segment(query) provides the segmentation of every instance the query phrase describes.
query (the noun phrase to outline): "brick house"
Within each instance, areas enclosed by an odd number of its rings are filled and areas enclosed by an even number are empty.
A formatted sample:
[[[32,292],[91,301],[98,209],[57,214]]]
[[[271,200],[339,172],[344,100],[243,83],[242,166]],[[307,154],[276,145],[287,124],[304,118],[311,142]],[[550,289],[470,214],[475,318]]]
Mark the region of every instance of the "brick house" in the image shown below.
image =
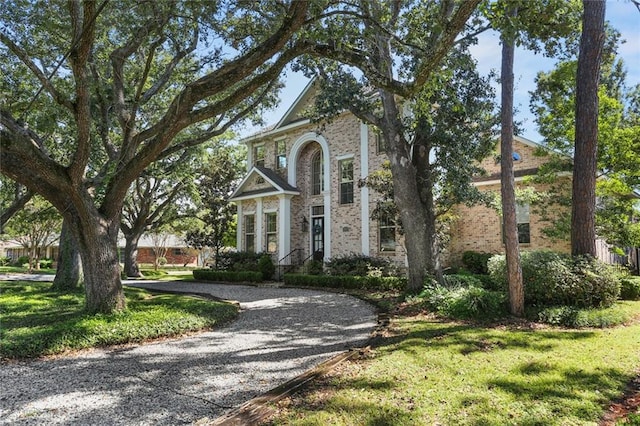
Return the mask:
[[[447,265],[459,265],[462,255],[466,251],[475,251],[491,253],[502,253],[504,249],[501,217],[497,211],[484,205],[467,206],[461,204],[454,209],[456,218],[451,227],[451,239],[447,251]],[[547,249],[563,252],[570,252],[570,240],[554,240],[545,236],[542,230],[552,224],[543,220],[529,204],[517,204],[516,209],[519,242],[521,250]],[[513,148],[515,187],[532,186],[524,181],[538,172],[538,168],[548,161],[548,157],[543,155],[545,148],[541,145],[520,136],[515,136]],[[500,176],[499,143],[497,143],[495,154],[484,159],[480,166],[487,172],[486,176],[474,178],[474,185],[482,191],[492,191],[500,194]],[[558,179],[571,179],[571,173],[560,173]],[[542,191],[548,188],[537,184],[536,189]],[[546,213],[553,220],[553,214]],[[557,205],[557,209],[563,208]]]
[[[243,139],[248,149],[247,173],[230,199],[237,205],[237,249],[241,251],[267,252],[279,265],[298,264],[309,258],[326,261],[330,258],[354,253],[386,258],[399,265],[406,265],[406,258],[401,239],[392,223],[371,220],[370,213],[375,207],[378,194],[365,187],[358,187],[358,180],[379,169],[387,158],[381,147],[381,141],[375,129],[363,123],[349,112],[344,112],[329,123],[318,125],[303,117],[303,112],[312,102],[315,90],[311,81],[276,125],[262,132]],[[494,210],[484,206],[469,207],[461,205],[455,208],[457,219],[452,223],[450,241],[443,254],[443,265],[448,266],[459,265],[463,253],[468,250],[495,253],[503,252],[501,216]],[[517,205],[517,213],[520,245],[523,250],[548,249],[564,252],[570,252],[570,242],[553,240],[545,236],[542,230],[549,225],[528,205]],[[543,146],[517,135],[514,139],[514,170],[516,185],[523,186],[527,176],[535,175],[539,167],[549,159],[539,152]],[[488,175],[474,179],[474,183],[483,191],[500,191],[500,165],[496,153],[481,162]],[[599,243],[605,261],[609,250]],[[558,179],[571,179],[571,174],[559,174]],[[547,216],[553,219],[553,212],[546,212]],[[536,188],[544,191],[543,185]]]
[[[248,147],[248,172],[230,199],[237,205],[237,249],[244,251],[267,252],[280,264],[298,264],[306,259],[327,260],[332,257],[354,253],[387,258],[402,265],[405,261],[404,247],[397,241],[395,227],[390,224],[371,220],[370,213],[375,206],[375,195],[366,187],[358,187],[358,180],[367,176],[369,172],[381,168],[386,156],[380,148],[380,139],[374,129],[364,124],[349,112],[342,113],[330,123],[322,126],[310,122],[302,113],[310,104],[316,90],[311,82],[276,125],[265,131],[242,140]]]

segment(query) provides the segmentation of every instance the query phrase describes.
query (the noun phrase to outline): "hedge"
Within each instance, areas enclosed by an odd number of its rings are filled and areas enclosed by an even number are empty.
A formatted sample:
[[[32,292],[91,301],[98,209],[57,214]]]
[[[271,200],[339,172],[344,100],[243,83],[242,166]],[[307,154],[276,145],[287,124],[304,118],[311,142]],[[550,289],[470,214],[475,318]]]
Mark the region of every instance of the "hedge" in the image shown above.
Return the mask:
[[[193,277],[198,280],[236,282],[262,282],[262,273],[254,271],[220,271],[208,269],[198,269],[193,271]]]
[[[284,284],[290,286],[315,287],[321,287],[341,289],[360,289],[383,290],[403,290],[406,286],[406,279],[397,277],[350,276],[311,275],[301,274],[284,274]]]

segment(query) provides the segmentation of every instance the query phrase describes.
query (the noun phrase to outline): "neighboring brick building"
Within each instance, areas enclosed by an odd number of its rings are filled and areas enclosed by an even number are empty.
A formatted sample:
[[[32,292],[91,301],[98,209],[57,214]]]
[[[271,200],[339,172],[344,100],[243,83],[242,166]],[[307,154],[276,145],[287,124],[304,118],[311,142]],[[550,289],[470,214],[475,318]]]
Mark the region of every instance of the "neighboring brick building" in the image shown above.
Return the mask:
[[[502,224],[502,218],[495,209],[481,205],[471,207],[460,205],[455,210],[456,219],[451,227],[451,240],[447,250],[446,264],[459,266],[462,255],[465,251],[475,251],[491,253],[500,253],[504,251]],[[566,240],[555,241],[545,236],[543,232],[544,228],[553,224],[548,221],[543,221],[540,215],[527,204],[518,205],[516,209],[518,224],[520,249],[524,250],[539,249],[549,249],[562,252],[570,252],[570,242]],[[544,154],[544,147],[520,136],[515,136],[513,148],[514,154],[514,173],[516,187],[532,185],[523,183],[527,178],[537,173],[539,167],[549,160]],[[497,145],[495,155],[488,157],[481,163],[481,167],[487,172],[487,176],[475,178],[473,183],[482,191],[493,191],[500,194],[500,174],[499,147]],[[569,174],[561,174],[557,179],[571,179]],[[542,191],[547,188],[539,185],[535,189]],[[552,219],[551,211],[545,213]]]

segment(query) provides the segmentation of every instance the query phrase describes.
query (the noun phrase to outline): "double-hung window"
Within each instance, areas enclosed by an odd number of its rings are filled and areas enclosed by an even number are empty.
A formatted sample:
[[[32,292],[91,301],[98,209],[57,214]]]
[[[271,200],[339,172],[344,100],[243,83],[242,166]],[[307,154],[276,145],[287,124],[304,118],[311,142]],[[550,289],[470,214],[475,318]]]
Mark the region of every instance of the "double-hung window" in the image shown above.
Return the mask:
[[[285,140],[279,140],[275,142],[276,146],[276,156],[275,161],[276,169],[281,170],[286,168],[287,166],[286,148],[286,144]]]
[[[244,233],[245,245],[244,249],[248,252],[255,252],[255,215],[245,215],[244,218]]]
[[[265,148],[264,144],[260,144],[262,145],[257,145],[253,147],[253,162],[255,166],[259,166],[264,167],[265,165]]]
[[[339,190],[340,204],[350,204],[354,202],[354,171],[353,158],[339,160],[339,183],[340,185]]]
[[[391,218],[387,217],[383,217],[378,221],[379,229],[379,252],[392,252],[396,250],[396,228],[395,221]]]
[[[273,253],[277,252],[278,247],[277,222],[277,213],[265,213],[266,233],[266,247],[268,253]]]
[[[526,244],[530,243],[530,221],[529,204],[521,204],[517,203],[516,206],[516,216],[518,235],[518,242]]]

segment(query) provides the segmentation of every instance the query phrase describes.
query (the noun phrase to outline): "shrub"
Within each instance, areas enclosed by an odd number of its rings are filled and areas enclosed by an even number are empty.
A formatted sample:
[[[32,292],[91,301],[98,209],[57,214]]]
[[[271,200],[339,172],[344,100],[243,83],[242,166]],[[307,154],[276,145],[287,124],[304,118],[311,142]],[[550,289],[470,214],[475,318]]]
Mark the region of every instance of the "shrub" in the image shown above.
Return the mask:
[[[198,269],[193,271],[194,279],[200,280],[213,281],[236,282],[262,282],[262,273],[254,271],[222,271],[207,269]]]
[[[493,255],[489,253],[481,252],[469,251],[465,251],[462,256],[462,262],[467,269],[471,272],[477,274],[488,274],[488,269],[487,265],[488,261]]]
[[[372,275],[384,277],[389,276],[398,276],[398,268],[388,260],[383,258],[379,258],[358,254],[351,254],[332,258],[326,264],[326,269],[329,275],[340,276],[344,276],[348,275],[355,276],[363,276]]]
[[[156,259],[157,264],[160,266],[165,266],[168,262],[166,258],[164,257],[160,257]]]
[[[224,253],[220,253],[216,260],[216,269],[222,271],[259,271],[258,262],[262,255],[261,253],[247,252],[228,252]]]
[[[29,263],[29,257],[27,256],[20,256],[14,263],[15,266],[21,267]]]
[[[405,288],[407,279],[396,277],[353,276],[308,275],[303,274],[284,274],[284,284],[290,286],[315,287],[320,287],[340,289],[360,289],[383,290],[401,290]]]
[[[574,328],[593,327],[604,328],[623,324],[631,320],[632,315],[628,312],[615,306],[607,308],[577,308],[572,306],[550,307],[546,307],[540,310],[529,312],[527,316],[539,322],[555,325]]]
[[[53,259],[42,259],[39,261],[39,265],[41,269],[47,269],[52,268],[53,264]]]
[[[548,251],[521,252],[521,262],[525,295],[525,304],[529,306],[555,306],[600,307],[612,306],[619,294],[619,286],[614,269],[594,259],[578,258],[574,259],[569,255]],[[488,265],[490,276],[496,284],[507,288],[506,263],[504,255],[496,255],[489,260]]]
[[[262,275],[262,280],[268,280],[272,279],[275,273],[275,266],[272,259],[270,255],[264,254],[258,259],[258,268]]]
[[[323,272],[323,263],[322,261],[314,260],[309,260],[305,263],[304,267],[304,271],[306,274],[313,275],[321,275]]]
[[[0,257],[0,266],[8,266],[11,264],[12,260],[10,257]]]
[[[640,277],[625,277],[620,280],[621,288],[620,294],[620,298],[624,300],[640,300]]]
[[[472,287],[484,287],[479,279],[472,275],[455,274],[453,275],[445,275],[444,280],[445,286],[449,288]]]
[[[456,319],[475,319],[482,320],[502,318],[507,315],[507,302],[506,295],[502,292],[492,291],[476,286],[453,288],[449,288],[441,286],[430,286],[425,288],[419,297],[424,299],[427,306],[440,315]]]

